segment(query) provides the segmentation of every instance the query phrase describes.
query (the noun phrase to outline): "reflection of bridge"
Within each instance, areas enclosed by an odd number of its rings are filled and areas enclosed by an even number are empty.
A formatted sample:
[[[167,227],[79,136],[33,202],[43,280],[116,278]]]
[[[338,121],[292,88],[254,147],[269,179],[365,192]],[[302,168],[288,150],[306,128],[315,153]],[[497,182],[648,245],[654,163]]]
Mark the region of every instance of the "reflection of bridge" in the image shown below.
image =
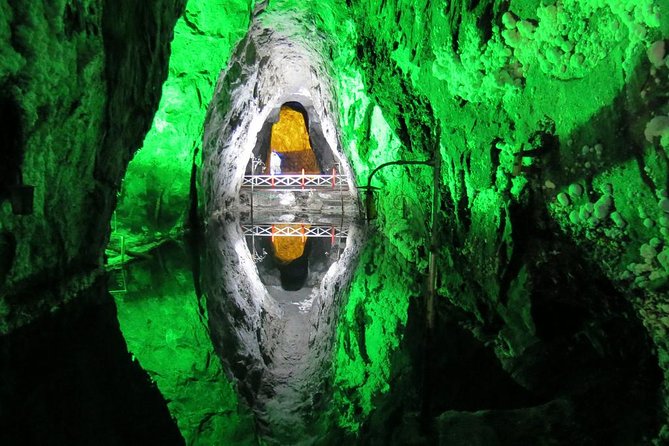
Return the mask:
[[[250,174],[244,176],[237,205],[240,216],[241,229],[249,244],[256,262],[263,262],[264,254],[257,253],[255,237],[271,238],[272,244],[301,243],[303,247],[307,239],[313,238],[325,241],[329,239],[329,245],[338,258],[349,233],[350,224],[358,214],[355,198],[350,193],[347,175],[337,174],[337,169],[333,169],[331,174],[290,174],[262,175]],[[323,246],[319,243],[312,246]]]
[[[359,213],[354,198],[350,192],[347,175],[337,174],[337,169],[333,169],[331,174],[324,175],[316,174],[293,174],[263,175],[249,174],[244,176],[237,205],[243,225],[265,224],[279,221],[287,223],[294,222],[312,223],[316,226],[340,226],[356,217]],[[289,219],[283,217],[291,215]]]
[[[337,227],[333,225],[316,225],[308,223],[277,223],[273,224],[265,223],[264,224],[242,225],[243,235],[248,236],[273,237],[302,237],[303,239],[308,237],[329,238],[334,242],[335,238],[346,238],[348,235],[348,227]]]
[[[287,191],[311,191],[315,190],[324,191],[330,190],[341,191],[348,190],[348,183],[345,175],[337,174],[334,169],[332,175],[296,174],[264,175],[245,175],[242,184],[242,189],[260,190]]]

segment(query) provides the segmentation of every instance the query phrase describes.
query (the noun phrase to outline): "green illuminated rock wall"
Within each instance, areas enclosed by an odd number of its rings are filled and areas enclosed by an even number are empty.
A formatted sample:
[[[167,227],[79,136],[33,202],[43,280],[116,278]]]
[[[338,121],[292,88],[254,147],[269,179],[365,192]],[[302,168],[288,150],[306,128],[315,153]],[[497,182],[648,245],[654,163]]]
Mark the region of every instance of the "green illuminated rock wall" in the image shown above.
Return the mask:
[[[165,78],[173,24],[183,7],[180,1],[159,2],[151,9],[119,2],[88,1],[84,2],[2,2],[2,61],[0,65],[0,88],[3,104],[3,121],[10,118],[17,122],[3,132],[8,143],[3,150],[3,166],[13,163],[15,167],[3,172],[3,202],[0,210],[3,288],[1,310],[3,332],[28,321],[42,312],[53,309],[93,281],[102,263],[101,249],[105,244],[115,195],[129,159],[142,140],[157,106],[160,93],[158,87]],[[8,200],[8,190],[19,170],[24,184],[35,186],[34,212],[26,217],[13,215]]]
[[[579,307],[593,307],[595,322],[605,317],[604,293],[634,305],[661,346],[661,297],[664,276],[662,193],[658,185],[667,179],[661,151],[645,148],[664,134],[662,114],[647,127],[658,104],[666,74],[657,40],[667,30],[650,1],[627,7],[621,2],[565,2],[558,7],[529,2],[458,4],[349,2],[311,3],[273,2],[269,10],[307,9],[332,50],[332,73],[338,93],[342,144],[353,165],[358,184],[364,184],[372,168],[393,159],[427,160],[439,146],[444,159],[443,184],[439,319],[442,327],[461,326],[472,345],[484,344],[497,359],[499,377],[522,361],[535,361],[550,335],[571,337],[550,326],[542,312],[580,319]],[[357,269],[339,321],[334,359],[334,419],[343,430],[377,433],[384,428],[386,410],[420,378],[419,350],[402,339],[421,340],[421,307],[427,263],[432,178],[430,167],[391,167],[376,176],[378,217],[375,231]],[[191,51],[172,60],[172,79],[165,84],[163,103],[143,149],[131,166],[118,212],[119,233],[144,241],[159,238],[182,225],[186,208],[191,159],[202,129],[199,122],[213,85],[211,76],[227,59],[201,61],[203,73],[193,74]],[[559,281],[574,281],[574,294],[585,288],[596,297],[570,303],[561,314],[551,301],[537,301],[544,275]],[[198,24],[199,11],[211,7],[192,3],[176,34],[205,44],[209,30],[229,48],[235,38],[222,39],[214,24]],[[593,272],[595,287],[589,288],[561,258],[584,258],[576,265]],[[549,147],[551,153],[516,160],[515,152]],[[537,389],[531,373],[514,378],[526,387]],[[598,321],[594,329],[572,328],[589,339],[597,338]],[[565,239],[552,244],[527,241],[548,235]],[[475,409],[508,408],[520,403],[511,400],[507,405],[469,406]],[[628,291],[631,280],[642,289],[643,300]],[[573,411],[572,403],[559,404],[557,414]],[[456,407],[448,403],[432,403],[436,411]],[[639,332],[629,328],[629,338],[644,342]],[[240,5],[234,14],[248,18],[248,11]],[[183,427],[188,409],[177,409]],[[493,412],[486,422],[500,429]],[[231,35],[242,36],[245,27],[238,27]],[[177,392],[170,384],[163,384],[166,393]],[[628,314],[622,303],[615,311]],[[616,193],[639,193],[616,198]],[[442,419],[444,427],[454,421]]]
[[[233,47],[246,33],[253,4],[249,1],[190,0],[175,27],[168,77],[163,85],[160,105],[142,146],[128,166],[112,225],[113,230],[108,251],[110,265],[132,257],[148,259],[123,269],[127,291],[115,294],[119,321],[130,351],[155,382],[168,402],[168,407],[188,445],[233,444],[256,444],[254,422],[245,406],[239,405],[236,393],[213,350],[207,326],[207,315],[195,292],[192,265],[186,261],[191,254],[166,242],[182,236],[190,205],[191,173],[193,162],[198,165],[205,115],[219,73],[226,65]]]
[[[267,12],[297,13],[325,39],[339,111],[342,146],[361,185],[375,166],[394,159],[426,160],[439,150],[444,161],[440,183],[433,184],[430,167],[389,167],[375,176],[377,217],[339,313],[332,367],[332,439],[376,443],[513,444],[642,444],[667,442],[666,399],[669,376],[669,285],[669,109],[667,105],[669,16],[666,2],[609,0],[431,2],[424,0],[272,1]],[[176,236],[182,229],[188,207],[192,161],[201,139],[204,114],[220,69],[226,65],[232,46],[246,34],[252,3],[193,0],[172,34],[184,2],[164,1],[148,6],[140,2],[82,1],[28,2],[0,1],[0,101],[3,121],[2,204],[0,211],[0,333],[9,333],[49,312],[55,315],[49,330],[82,323],[87,313],[72,312],[59,326],[59,307],[77,296],[101,296],[99,279],[111,215],[128,161],[143,143],[124,180],[112,238],[126,237],[133,250]],[[252,423],[212,355],[201,308],[183,266],[171,263],[186,254],[168,246],[129,270],[127,295],[117,295],[119,318],[130,350],[158,384],[188,444],[255,441]],[[425,335],[424,293],[430,238],[430,200],[435,185],[441,194],[438,257],[437,327],[431,337]],[[19,165],[25,183],[36,186],[34,215],[14,216],[6,199]],[[149,388],[117,343],[94,340],[84,348],[86,361],[112,350],[135,385]],[[4,339],[8,350],[40,343],[39,325],[27,333]],[[116,332],[107,295],[98,315],[107,337]],[[171,70],[155,117],[173,35]],[[664,382],[664,409],[655,399]],[[3,377],[20,370],[4,364]],[[154,408],[162,402],[152,393]]]
[[[177,22],[174,32],[168,79],[163,85],[160,106],[153,120],[152,126],[141,147],[129,165],[123,184],[116,213],[115,237],[126,237],[126,244],[134,249],[176,236],[181,233],[189,211],[191,169],[195,161],[199,166],[199,157],[195,156],[201,148],[205,115],[219,72],[226,66],[233,47],[246,33],[253,4],[252,0],[227,1],[189,0],[184,16]]]
[[[51,279],[72,275],[79,265],[89,264],[88,275],[98,259],[96,249],[105,237],[101,233],[68,231],[69,226],[87,228],[99,218],[82,210],[92,205],[104,209],[96,200],[111,196],[111,188],[98,183],[94,177],[95,153],[89,151],[89,146],[100,147],[105,126],[106,86],[104,80],[104,57],[102,35],[102,13],[100,4],[92,4],[90,10],[66,7],[64,0],[50,7],[40,4],[11,5],[2,1],[2,60],[0,71],[3,105],[3,122],[11,114],[17,114],[17,126],[4,132],[15,132],[13,146],[3,147],[3,162],[13,156],[8,151],[18,154],[24,183],[36,186],[33,216],[15,217],[12,213],[7,190],[3,190],[3,199],[0,217],[3,242],[1,256],[5,259],[2,274],[3,291],[0,312],[3,333],[31,319],[30,311],[48,310],[50,306],[57,306],[63,296],[53,296],[50,303],[40,302],[40,297],[29,299],[34,278],[46,276],[37,282],[44,286]],[[3,171],[3,187],[8,178],[16,173]],[[71,169],[61,168],[67,162]],[[86,279],[80,276],[75,283]],[[60,38],[51,38],[54,32]]]
[[[395,372],[391,363],[393,355],[400,343],[404,333],[410,299],[417,298],[422,294],[426,278],[430,212],[432,170],[424,166],[405,167],[393,165],[375,175],[373,185],[381,188],[375,195],[378,214],[373,231],[360,258],[360,263],[353,277],[348,298],[344,305],[337,332],[334,368],[335,399],[340,426],[356,431],[362,421],[374,408],[374,397],[388,391]],[[400,120],[404,118],[396,111],[403,106],[421,108],[421,102],[389,103],[389,116],[379,104],[386,98],[376,98],[370,94],[363,75],[364,70],[351,64],[344,55],[340,63],[348,67],[337,70],[342,123],[342,135],[343,145],[353,165],[358,185],[365,185],[371,170],[382,163],[399,159],[424,160],[430,157],[429,149],[425,144],[432,140],[431,130],[418,137],[420,122],[400,123],[397,131],[385,116]],[[388,75],[396,90],[389,88],[380,94],[397,94],[405,85]],[[349,56],[356,53],[354,47],[349,49]],[[430,116],[418,116],[429,120]]]
[[[235,444],[256,444],[254,420],[249,410],[239,403],[236,391],[224,373],[220,362],[214,351],[208,331],[205,304],[198,299],[193,287],[193,277],[190,253],[182,246],[172,243],[153,251],[151,260],[130,264],[127,273],[127,292],[115,294],[119,322],[130,352],[157,385],[160,391],[168,401],[168,407],[188,445]]]
[[[30,1],[0,1],[0,95],[2,131],[0,157],[0,336],[2,355],[0,402],[0,441],[4,444],[128,444],[142,443],[181,444],[183,439],[167,410],[165,400],[129,355],[119,329],[112,297],[106,292],[103,252],[109,237],[109,224],[126,165],[148,131],[159,101],[161,84],[165,80],[174,24],[183,11],[184,1],[168,0],[152,2],[85,0]],[[9,202],[11,188],[21,182],[35,187],[33,213],[15,215]]]
[[[622,349],[629,357],[628,368],[636,359],[652,383],[656,378],[653,359],[641,322],[657,347],[660,364],[666,372],[665,312],[667,288],[665,210],[667,174],[665,96],[669,73],[661,40],[667,37],[669,23],[661,2],[572,1],[544,4],[528,1],[459,3],[350,1],[353,21],[340,20],[334,74],[338,80],[344,145],[362,184],[370,168],[392,158],[415,159],[431,155],[436,124],[440,127],[443,166],[439,309],[442,326],[448,324],[448,314],[459,314],[457,323],[493,352],[506,371],[521,369],[514,378],[535,393],[539,384],[525,367],[547,351],[563,361],[571,360],[560,349],[572,349],[581,335],[591,350]],[[409,371],[391,368],[394,346],[413,350],[401,341],[407,301],[422,294],[415,286],[427,260],[430,172],[412,172],[408,180],[380,175],[378,230],[388,236],[384,261],[364,253],[339,328],[335,384],[341,425],[355,430],[376,405],[370,395],[394,390]],[[398,326],[385,332],[385,347],[375,346],[371,332],[393,313]],[[647,419],[639,423],[652,432],[655,408],[650,398]],[[619,418],[626,409],[643,420],[643,409],[619,407],[609,413]],[[626,325],[626,336],[616,335],[606,323]],[[579,411],[579,397],[572,394],[570,410]],[[370,275],[396,278],[371,284]],[[601,420],[584,422],[580,429],[589,430]],[[632,339],[646,352],[636,357]],[[540,150],[518,159],[514,152]],[[493,417],[487,422],[504,431]],[[406,290],[395,296],[396,283]],[[359,305],[360,289],[366,303]],[[556,375],[567,371],[555,366]],[[575,297],[564,302],[565,293]]]

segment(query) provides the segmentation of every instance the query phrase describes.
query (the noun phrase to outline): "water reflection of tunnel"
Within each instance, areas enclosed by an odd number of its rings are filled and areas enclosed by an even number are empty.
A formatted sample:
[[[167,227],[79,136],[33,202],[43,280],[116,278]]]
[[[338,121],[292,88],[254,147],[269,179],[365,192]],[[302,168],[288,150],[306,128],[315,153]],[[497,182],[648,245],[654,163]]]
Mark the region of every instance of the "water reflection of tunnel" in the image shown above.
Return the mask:
[[[323,401],[316,395],[324,395],[332,350],[334,327],[343,293],[349,283],[363,240],[363,231],[358,224],[359,204],[351,169],[339,140],[333,87],[320,57],[323,52],[287,38],[284,34],[257,24],[236,51],[240,58],[230,66],[242,66],[242,70],[229,70],[221,77],[205,124],[202,176],[205,193],[205,258],[202,277],[210,323],[211,336],[227,369],[236,380],[241,393],[253,409],[265,436],[273,438],[272,444],[307,444],[319,413],[317,406]],[[301,125],[287,136],[299,139],[282,150],[273,138],[277,136],[282,111]],[[304,245],[286,258],[295,257],[287,266],[277,258],[272,238],[282,244],[286,236],[296,237]],[[271,175],[272,148],[284,154],[279,174]],[[308,156],[314,163],[291,164],[291,150]],[[282,26],[302,28],[303,23],[287,20]]]
[[[280,286],[287,291],[296,291],[305,287],[312,288],[318,286],[322,277],[327,271],[329,267],[338,257],[337,253],[339,249],[337,245],[330,247],[330,240],[321,238],[306,238],[304,245],[304,252],[297,258],[289,262],[285,262],[278,259],[276,253],[266,256],[257,264],[261,279],[266,286]],[[269,253],[272,248],[271,238],[263,238],[256,241],[256,249]],[[282,237],[287,239],[300,238],[296,237]]]
[[[334,217],[342,227],[345,209],[341,190],[294,190],[289,187],[276,187],[261,193],[257,190],[246,191],[254,197],[248,196],[252,223],[262,221],[271,225],[272,238],[247,237],[251,252],[265,254],[256,256],[258,269],[264,284],[269,286],[278,285],[285,291],[296,291],[305,287],[314,288],[341,251],[341,238],[334,235],[337,231],[332,223]],[[340,169],[318,123],[311,118],[308,108],[297,102],[288,102],[272,112],[259,133],[252,157],[247,166],[246,175],[335,175]],[[305,234],[313,228],[313,224],[330,224],[332,237],[312,237]],[[298,235],[284,235],[289,230]]]

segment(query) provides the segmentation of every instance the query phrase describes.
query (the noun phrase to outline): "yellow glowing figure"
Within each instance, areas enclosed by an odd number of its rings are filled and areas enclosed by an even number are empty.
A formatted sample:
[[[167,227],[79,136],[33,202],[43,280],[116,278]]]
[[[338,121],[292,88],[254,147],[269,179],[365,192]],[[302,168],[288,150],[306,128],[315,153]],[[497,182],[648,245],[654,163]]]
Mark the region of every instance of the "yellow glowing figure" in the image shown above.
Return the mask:
[[[319,174],[320,170],[314,153],[310,144],[308,131],[304,117],[302,113],[287,106],[282,106],[280,111],[279,120],[272,126],[270,147],[271,147],[267,162],[267,173],[271,172],[271,152],[276,152],[281,154],[281,165],[280,172],[283,174],[297,174],[301,173],[303,168],[306,174]]]

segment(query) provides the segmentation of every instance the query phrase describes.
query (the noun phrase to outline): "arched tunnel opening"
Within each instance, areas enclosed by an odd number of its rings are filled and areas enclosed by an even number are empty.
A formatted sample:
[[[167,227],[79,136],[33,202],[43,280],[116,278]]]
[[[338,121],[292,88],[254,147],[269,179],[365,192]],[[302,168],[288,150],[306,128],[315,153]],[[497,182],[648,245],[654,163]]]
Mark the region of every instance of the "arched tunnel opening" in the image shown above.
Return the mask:
[[[328,378],[327,368],[332,352],[333,324],[340,310],[341,291],[347,288],[363,236],[359,226],[360,207],[349,160],[342,150],[339,126],[333,106],[336,97],[319,47],[297,39],[286,38],[283,32],[258,19],[238,46],[232,67],[220,77],[205,124],[202,170],[206,222],[203,282],[213,342],[255,414],[261,435],[278,443],[293,443],[320,436],[312,427],[323,414],[315,409],[314,395],[325,393]],[[286,28],[299,30],[299,22],[287,16],[281,23]]]
[[[327,173],[336,167],[336,160],[318,122],[311,122],[306,108],[298,102],[291,102],[282,105],[271,113],[258,135],[256,145],[253,152],[253,157],[264,162],[261,164],[256,162],[255,169],[251,160],[247,167],[247,173],[255,172],[259,168],[266,174],[270,173],[272,168],[272,158],[271,153],[276,153],[274,160],[278,159],[278,167],[277,172],[299,174],[304,169],[307,174]],[[312,116],[315,111],[310,107]]]
[[[669,10],[662,0],[408,2],[393,0],[247,1],[187,0],[156,1],[11,1],[0,7],[0,153],[0,444],[375,445],[661,445],[669,442],[669,342],[669,104]]]
[[[308,280],[310,272],[324,272],[341,253],[346,240],[337,235],[337,229],[344,230],[343,223],[352,219],[351,210],[356,207],[343,192],[341,175],[341,167],[323,134],[322,128],[317,120],[309,119],[316,113],[312,105],[309,111],[299,102],[289,102],[272,111],[259,132],[252,156],[246,167],[245,178],[249,184],[243,184],[241,199],[245,205],[243,220],[252,226],[257,225],[246,238],[259,270],[261,280],[267,285],[275,285],[277,275],[283,291],[298,291],[307,285],[311,289],[320,282],[318,277]],[[269,230],[264,234],[270,237],[256,237],[263,223]],[[319,227],[327,228],[327,232],[318,231]],[[262,175],[257,180],[253,178],[255,174]],[[284,223],[296,219],[302,222]]]

